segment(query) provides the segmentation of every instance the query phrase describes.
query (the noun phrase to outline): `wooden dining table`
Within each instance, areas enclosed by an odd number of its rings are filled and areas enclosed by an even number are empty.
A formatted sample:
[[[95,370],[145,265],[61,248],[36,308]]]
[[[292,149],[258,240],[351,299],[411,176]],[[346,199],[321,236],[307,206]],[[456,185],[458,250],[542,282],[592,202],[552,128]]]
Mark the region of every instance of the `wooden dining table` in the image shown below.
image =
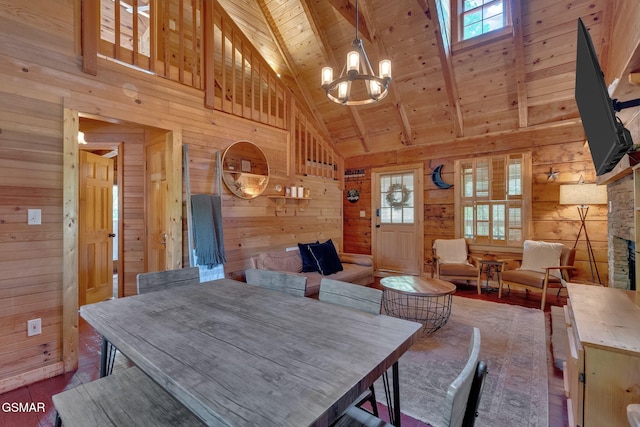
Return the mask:
[[[82,306],[79,311],[82,317],[147,375],[208,425],[235,426],[325,426],[332,422],[364,391],[393,365],[395,414],[399,424],[398,359],[419,337],[421,324],[384,315],[374,315],[304,297],[297,297],[228,279],[214,281]]]

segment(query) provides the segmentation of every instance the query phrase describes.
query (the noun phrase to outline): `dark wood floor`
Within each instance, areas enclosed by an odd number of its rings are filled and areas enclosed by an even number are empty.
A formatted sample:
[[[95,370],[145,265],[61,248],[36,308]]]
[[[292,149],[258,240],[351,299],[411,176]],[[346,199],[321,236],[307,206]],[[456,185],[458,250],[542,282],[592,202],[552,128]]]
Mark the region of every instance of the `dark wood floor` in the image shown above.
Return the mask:
[[[51,396],[60,392],[97,379],[99,370],[99,357],[101,338],[89,325],[82,321],[80,323],[79,354],[79,369],[75,372],[62,375],[8,392],[0,395],[0,404],[7,402],[32,402],[36,404],[44,402],[45,412],[17,413],[11,413],[0,410],[0,427],[50,427],[54,425],[55,410],[51,401]],[[568,426],[566,407],[566,400],[563,393],[563,384],[562,373],[554,367],[550,350],[550,345],[548,345],[549,411],[549,427],[564,427]],[[483,291],[482,295],[478,297],[476,287],[460,285],[455,295],[509,304],[514,304],[532,308],[538,308],[540,303],[539,295],[528,295],[524,292],[512,291],[510,295],[498,300],[496,292],[487,293]],[[546,317],[547,341],[550,342],[550,306],[555,305],[561,306],[566,304],[566,298],[558,297],[549,295],[545,311]],[[423,427],[428,425],[408,417],[403,417],[402,421],[403,427]],[[379,279],[372,286],[379,288]]]

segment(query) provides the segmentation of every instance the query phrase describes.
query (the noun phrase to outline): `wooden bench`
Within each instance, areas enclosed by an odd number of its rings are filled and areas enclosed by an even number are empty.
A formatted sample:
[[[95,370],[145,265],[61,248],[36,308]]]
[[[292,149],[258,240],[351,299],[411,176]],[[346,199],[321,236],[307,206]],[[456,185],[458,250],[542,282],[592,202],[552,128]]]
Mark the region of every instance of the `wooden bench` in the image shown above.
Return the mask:
[[[190,411],[147,376],[138,367],[132,367],[114,373],[108,376],[63,392],[53,396],[53,402],[59,417],[56,421],[56,425],[60,425],[60,420],[65,427],[106,426],[202,426],[206,425]]]

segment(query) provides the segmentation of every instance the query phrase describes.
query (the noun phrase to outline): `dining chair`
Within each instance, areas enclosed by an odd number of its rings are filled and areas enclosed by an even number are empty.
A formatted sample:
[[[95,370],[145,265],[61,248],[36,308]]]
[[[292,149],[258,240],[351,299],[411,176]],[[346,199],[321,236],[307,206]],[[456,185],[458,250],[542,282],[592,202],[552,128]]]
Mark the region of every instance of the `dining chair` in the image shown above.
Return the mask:
[[[264,288],[283,292],[295,296],[304,297],[306,292],[307,278],[304,276],[300,276],[293,274],[289,274],[277,271],[257,269],[247,269],[245,272],[245,278],[247,284],[259,286]]]
[[[320,283],[319,300],[356,309],[373,314],[380,314],[381,310],[383,292],[378,289],[363,286],[332,279],[322,278]]]
[[[488,370],[486,362],[480,360],[477,365],[467,404],[463,423],[462,427],[471,427],[475,424],[475,420],[479,414],[479,408],[480,398],[483,391],[485,378],[487,374]]]
[[[139,273],[136,277],[138,295],[150,292],[159,291],[174,288],[179,286],[183,286],[200,283],[199,267],[190,267],[179,269],[155,272]]]
[[[474,327],[470,342],[469,355],[466,364],[460,373],[449,386],[443,408],[443,425],[450,427],[472,427],[475,422],[478,407],[487,371],[485,362],[479,359],[481,338],[479,329]],[[372,427],[393,427],[387,423],[359,408],[351,405],[333,426],[338,427],[357,426]]]
[[[136,277],[137,290],[138,294],[164,290],[176,287],[200,283],[199,270],[198,266],[180,269],[154,272],[139,273]],[[113,371],[119,351],[113,344],[103,337],[102,342],[101,350],[104,357],[101,356],[100,377],[110,375]],[[122,364],[129,364],[128,360],[124,360]]]
[[[369,313],[378,315],[381,311],[383,293],[381,290],[327,278],[322,278],[320,283],[319,300],[325,302],[352,308]],[[371,406],[373,415],[378,416],[374,385],[372,384],[367,391],[363,392],[353,403],[356,407],[361,407],[367,400]]]

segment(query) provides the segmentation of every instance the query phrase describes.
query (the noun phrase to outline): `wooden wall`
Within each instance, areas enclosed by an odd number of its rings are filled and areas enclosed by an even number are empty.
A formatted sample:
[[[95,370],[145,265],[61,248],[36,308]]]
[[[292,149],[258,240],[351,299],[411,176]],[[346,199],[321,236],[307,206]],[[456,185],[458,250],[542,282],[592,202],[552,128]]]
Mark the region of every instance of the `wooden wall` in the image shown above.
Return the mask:
[[[342,244],[341,180],[289,175],[289,134],[285,131],[206,109],[202,91],[99,59],[97,77],[82,73],[75,19],[79,16],[79,2],[71,0],[4,3],[0,11],[0,248],[2,254],[0,288],[0,393],[62,372],[62,273],[65,260],[62,243],[65,220],[63,216],[63,108],[77,111],[95,121],[81,121],[81,126],[87,126],[87,140],[123,140],[125,177],[121,185],[125,190],[124,243],[126,294],[133,294],[136,274],[143,271],[143,246],[144,211],[140,203],[144,189],[144,162],[142,145],[149,132],[176,131],[190,148],[192,193],[211,191],[214,153],[241,139],[253,141],[264,150],[270,163],[272,175],[266,194],[275,194],[274,184],[309,186],[312,200],[303,212],[292,202],[288,202],[283,211],[276,214],[274,201],[262,196],[252,200],[240,200],[223,188],[223,212],[228,264],[224,267],[228,276],[237,276],[248,264],[246,258],[266,249],[282,249],[303,241],[331,238]],[[41,317],[43,334],[33,337],[26,337],[26,320]],[[42,209],[42,225],[27,225],[27,211],[31,208]]]
[[[425,169],[424,208],[424,234],[425,272],[431,272],[432,243],[435,238],[454,238],[454,189],[438,189],[431,180],[431,173],[436,166],[443,164],[443,177],[446,183],[454,183],[454,160],[501,152],[530,151],[532,155],[532,239],[559,242],[572,247],[576,239],[580,225],[577,207],[559,205],[559,185],[576,183],[582,174],[586,182],[595,182],[595,174],[588,149],[584,144],[584,136],[580,121],[558,127],[531,129],[494,136],[461,139],[454,145],[450,144],[432,147],[409,148],[392,152],[347,158],[345,162],[345,169],[365,169],[365,177],[345,179],[345,190],[357,189],[361,192],[359,202],[351,203],[344,198],[343,202],[345,215],[344,223],[345,251],[371,253],[371,169],[389,164],[407,164],[422,161]],[[604,205],[590,207],[587,226],[601,277],[605,284],[607,276],[607,211]],[[576,280],[591,281],[584,233],[578,243],[576,264],[577,270]],[[559,173],[556,182],[547,182],[547,174],[551,168]],[[365,219],[359,216],[361,209],[367,213]],[[517,248],[509,252],[518,253]]]

